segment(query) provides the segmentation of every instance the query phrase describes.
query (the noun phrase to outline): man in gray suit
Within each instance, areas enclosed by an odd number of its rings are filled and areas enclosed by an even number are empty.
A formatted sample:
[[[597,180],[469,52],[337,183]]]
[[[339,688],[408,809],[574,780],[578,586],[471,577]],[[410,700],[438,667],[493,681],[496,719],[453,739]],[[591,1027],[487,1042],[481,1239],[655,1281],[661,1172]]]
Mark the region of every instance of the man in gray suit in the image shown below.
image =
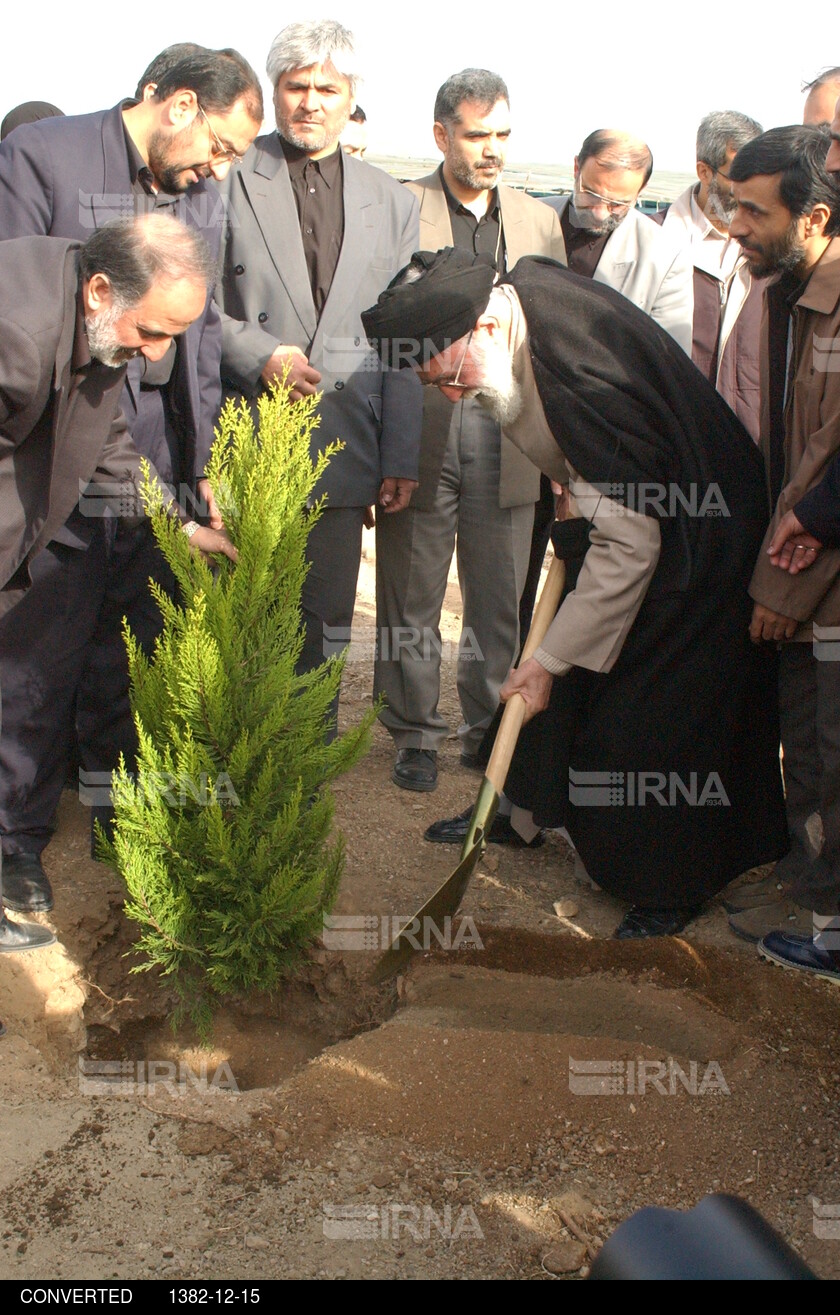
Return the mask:
[[[298,670],[311,670],[349,642],[361,549],[361,535],[369,504],[376,502],[389,519],[406,507],[416,485],[422,402],[419,383],[408,371],[386,373],[367,347],[360,314],[410,258],[418,242],[417,202],[387,174],[341,152],[338,141],[354,105],[358,69],[352,34],[335,22],[292,23],[275,38],[266,64],[273,86],[278,131],[262,136],[228,183],[228,221],[224,241],[223,275],[215,296],[223,313],[222,375],[225,386],[251,400],[272,383],[284,380],[293,400],[321,391],[320,426],[312,436],[315,451],[339,437],[345,446],[331,461],[315,495],[327,494],[327,509],[310,533],[307,552],[310,566],[302,598],[306,635]]]
[[[133,492],[138,502],[142,459],[129,436],[120,404],[126,364],[137,356],[154,362],[163,358],[174,339],[202,314],[215,265],[203,240],[169,217],[148,216],[105,226],[82,247],[74,241],[38,236],[0,242],[0,614],[5,614],[24,598],[32,582],[31,566],[80,501],[80,491],[88,485]],[[0,881],[0,952],[27,950],[56,940],[48,929],[32,924],[11,922],[2,913],[3,885]],[[17,908],[44,908],[43,890],[15,869],[6,875],[5,901]],[[232,546],[222,533],[185,522],[193,547],[235,555]],[[62,606],[72,611],[73,599],[61,599]]]
[[[437,754],[449,731],[439,709],[441,652],[439,622],[456,537],[463,612],[457,683],[463,721],[459,734],[463,764],[471,766],[497,705],[499,688],[514,658],[518,640],[518,609],[527,569],[535,505],[540,485],[539,471],[506,439],[496,419],[467,395],[453,408],[432,389],[424,399],[420,486],[408,512],[397,521],[380,521],[377,530],[377,609],[379,641],[374,690],[387,699],[382,718],[398,749],[392,780],[402,788],[424,791],[436,788]],[[510,133],[508,87],[495,72],[469,68],[447,80],[436,96],[433,132],[444,162],[436,172],[407,185],[420,201],[420,247],[431,252],[454,244],[485,253],[502,273],[522,257],[536,253],[566,263],[559,221],[538,201],[499,183]]]

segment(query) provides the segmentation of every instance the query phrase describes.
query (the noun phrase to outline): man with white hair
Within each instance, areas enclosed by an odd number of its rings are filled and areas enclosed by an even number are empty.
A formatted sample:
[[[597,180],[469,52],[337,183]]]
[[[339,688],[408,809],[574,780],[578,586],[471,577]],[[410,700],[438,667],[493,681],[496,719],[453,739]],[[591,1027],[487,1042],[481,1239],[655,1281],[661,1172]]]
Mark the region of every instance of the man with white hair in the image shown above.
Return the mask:
[[[335,22],[292,23],[274,38],[266,68],[273,85],[277,130],[260,137],[241,167],[229,178],[223,273],[216,295],[223,314],[222,378],[228,389],[251,400],[277,381],[287,386],[292,401],[320,390],[319,427],[313,434],[313,453],[340,437],[344,448],[332,458],[314,496],[327,495],[326,510],[310,533],[307,550],[310,567],[302,595],[306,636],[298,670],[309,671],[349,642],[361,549],[361,536],[370,503],[389,516],[407,506],[417,479],[422,399],[418,381],[406,373],[386,373],[367,350],[360,315],[409,258],[418,238],[418,204],[409,192],[381,171],[341,151],[338,143],[354,106],[359,67],[352,34]]]
[[[760,453],[735,417],[666,331],[612,290],[539,258],[524,258],[498,283],[482,256],[454,248],[438,253],[422,252],[362,319],[382,358],[398,363],[396,349],[410,339],[425,346],[413,360],[421,379],[454,403],[466,394],[480,397],[530,459],[550,476],[568,465],[579,530],[579,572],[542,644],[507,680],[500,695],[522,694],[529,716],[504,790],[514,805],[532,812],[535,825],[566,826],[592,880],[632,905],[615,934],[624,939],[678,933],[707,899],[746,869],[779,856],[787,844],[778,756],[774,652],[750,644],[748,583],[766,522],[766,493]]]
[[[729,236],[729,222],[736,208],[730,187],[728,169],[739,148],[762,134],[761,124],[736,111],[711,112],[701,121],[696,138],[696,168],[699,181],[687,189],[664,213],[662,230],[688,245],[694,268],[693,283],[694,305],[692,359],[729,404],[757,443],[759,437],[760,411],[759,382],[759,342],[764,280],[753,278],[739,244]]]

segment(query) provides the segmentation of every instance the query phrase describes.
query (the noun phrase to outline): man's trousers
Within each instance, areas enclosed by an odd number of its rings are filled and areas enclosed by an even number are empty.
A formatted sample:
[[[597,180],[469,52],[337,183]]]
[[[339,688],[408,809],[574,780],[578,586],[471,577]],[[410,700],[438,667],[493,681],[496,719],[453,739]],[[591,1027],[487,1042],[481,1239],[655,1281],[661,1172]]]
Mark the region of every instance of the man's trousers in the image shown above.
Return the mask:
[[[174,580],[146,522],[135,527],[104,520],[97,525],[87,550],[52,542],[32,559],[32,586],[0,623],[0,671],[4,693],[3,726],[0,738],[0,831],[5,854],[40,853],[51,839],[55,812],[77,748],[79,765],[89,786],[82,796],[104,801],[94,810],[103,822],[109,815],[104,777],[116,766],[121,752],[131,766],[137,746],[129,702],[127,658],[122,633],[123,615],[145,650],[149,652],[161,627],[160,614],[147,585],[152,577],[174,596]]]
[[[823,916],[840,914],[840,661],[819,660],[810,642],[783,644],[780,655],[779,682],[780,715],[787,816],[792,850],[778,863],[775,873],[797,903]]]
[[[503,508],[499,506],[501,439],[498,423],[479,406],[455,405],[433,509],[410,508],[396,516],[377,516],[377,653],[373,693],[385,696],[386,706],[381,718],[399,748],[440,749],[449,729],[439,710],[441,660],[450,660],[441,645],[440,619],[453,551],[457,547],[457,565],[463,604],[462,627],[457,656],[457,686],[463,722],[458,732],[463,753],[474,755],[497,708],[499,692],[518,649],[518,608],[527,573],[535,503]]]

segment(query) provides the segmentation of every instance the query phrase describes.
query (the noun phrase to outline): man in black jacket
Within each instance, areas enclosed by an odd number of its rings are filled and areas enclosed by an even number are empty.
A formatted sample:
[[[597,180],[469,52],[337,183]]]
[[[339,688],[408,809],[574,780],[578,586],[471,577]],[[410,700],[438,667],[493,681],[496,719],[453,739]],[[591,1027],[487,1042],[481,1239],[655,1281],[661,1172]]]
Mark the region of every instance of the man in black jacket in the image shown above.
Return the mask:
[[[147,588],[150,576],[171,593],[175,584],[146,524],[132,524],[95,514],[96,500],[88,498],[85,515],[75,507],[34,564],[33,585],[22,605],[0,623],[0,674],[5,694],[4,723],[0,746],[0,829],[8,882],[20,878],[21,892],[9,895],[9,905],[22,911],[51,908],[52,894],[40,857],[52,834],[53,817],[71,762],[77,732],[81,768],[106,783],[122,752],[130,761],[135,750],[121,622],[125,615],[143,646],[150,647],[160,628],[160,616]],[[236,51],[199,48],[163,73],[152,96],[138,102],[128,100],[105,112],[43,121],[19,127],[0,148],[0,239],[40,234],[83,240],[117,214],[169,213],[204,235],[214,255],[218,253],[223,205],[213,185],[249,147],[263,118],[258,76]],[[203,477],[221,399],[219,372],[221,344],[218,312],[208,296],[203,312],[159,362],[141,358],[130,362],[121,403],[134,441],[185,506],[204,509],[212,527],[222,525]],[[107,823],[111,810],[98,814]]]
[[[7,614],[28,594],[34,562],[80,500],[80,491],[90,484],[131,490],[139,501],[141,458],[130,438],[119,406],[126,366],[131,359],[162,360],[172,343],[202,313],[215,266],[203,240],[169,217],[150,216],[109,225],[92,236],[83,248],[73,241],[36,237],[0,243],[0,613]],[[33,924],[17,924],[0,915],[0,953],[35,948],[55,940],[50,930]],[[38,908],[39,885],[12,871],[6,902]],[[195,548],[234,553],[222,532],[185,523]],[[3,902],[2,867],[0,863],[0,909]],[[69,612],[73,600],[63,600]]]

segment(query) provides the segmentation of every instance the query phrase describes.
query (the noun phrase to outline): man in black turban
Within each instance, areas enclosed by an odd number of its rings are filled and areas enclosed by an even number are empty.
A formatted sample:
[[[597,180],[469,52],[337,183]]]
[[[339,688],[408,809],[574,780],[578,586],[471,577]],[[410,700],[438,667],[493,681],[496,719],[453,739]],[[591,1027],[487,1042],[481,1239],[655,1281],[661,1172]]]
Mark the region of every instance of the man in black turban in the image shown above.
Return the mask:
[[[401,339],[399,365],[412,365],[449,399],[475,395],[500,419],[512,440],[548,475],[562,480],[568,467],[574,514],[580,518],[584,552],[554,622],[536,655],[510,675],[501,698],[520,692],[529,710],[505,791],[516,807],[530,811],[537,826],[566,827],[593,881],[631,905],[616,934],[623,938],[677,933],[709,898],[749,867],[779,858],[788,846],[779,765],[774,648],[750,643],[748,585],[769,515],[761,458],[749,435],[684,353],[655,322],[614,291],[541,258],[523,258],[505,279],[483,291],[473,261],[456,274],[450,252],[416,257],[362,320],[369,337],[386,362]],[[460,329],[461,337],[423,358],[423,344]]]

